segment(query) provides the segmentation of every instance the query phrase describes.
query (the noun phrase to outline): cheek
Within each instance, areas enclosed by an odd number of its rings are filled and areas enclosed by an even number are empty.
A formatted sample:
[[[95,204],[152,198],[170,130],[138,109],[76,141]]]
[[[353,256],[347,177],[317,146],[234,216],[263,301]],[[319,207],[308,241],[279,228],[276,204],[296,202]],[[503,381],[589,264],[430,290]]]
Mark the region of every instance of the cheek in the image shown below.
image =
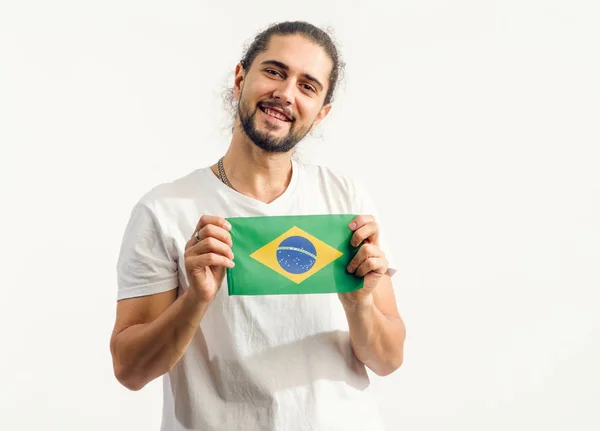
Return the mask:
[[[244,89],[244,93],[248,92],[249,96],[256,100],[263,100],[269,98],[271,94],[275,91],[275,87],[270,80],[266,79],[259,79],[247,84],[249,84]]]
[[[301,118],[303,118],[303,122],[310,124],[317,120],[317,117],[320,111],[319,107],[316,103],[312,103],[312,101],[307,102],[309,103],[300,104],[300,102],[297,106],[298,113]]]

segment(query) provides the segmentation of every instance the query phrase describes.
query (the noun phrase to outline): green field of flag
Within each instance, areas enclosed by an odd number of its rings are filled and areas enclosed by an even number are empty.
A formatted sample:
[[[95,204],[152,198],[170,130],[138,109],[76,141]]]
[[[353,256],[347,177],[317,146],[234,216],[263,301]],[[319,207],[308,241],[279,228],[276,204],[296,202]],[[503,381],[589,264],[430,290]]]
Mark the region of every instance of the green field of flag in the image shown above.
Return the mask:
[[[363,287],[363,279],[347,272],[346,267],[358,250],[349,243],[354,232],[347,227],[356,215],[306,215],[304,216],[278,216],[227,218],[232,227],[230,231],[232,237],[235,268],[227,268],[227,276],[229,295],[313,294],[318,293],[351,292]]]

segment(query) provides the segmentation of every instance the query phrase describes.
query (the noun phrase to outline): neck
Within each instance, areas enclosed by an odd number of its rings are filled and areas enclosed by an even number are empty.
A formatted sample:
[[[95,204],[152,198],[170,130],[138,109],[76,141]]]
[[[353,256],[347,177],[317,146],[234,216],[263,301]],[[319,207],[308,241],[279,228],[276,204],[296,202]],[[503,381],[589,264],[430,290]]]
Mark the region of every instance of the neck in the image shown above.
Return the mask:
[[[292,174],[291,153],[270,153],[262,150],[249,140],[244,133],[234,133],[230,146],[223,158],[223,164],[227,179],[231,186],[240,193],[263,202],[269,203],[276,199],[284,193],[290,183]],[[216,163],[211,168],[216,175],[218,173]]]

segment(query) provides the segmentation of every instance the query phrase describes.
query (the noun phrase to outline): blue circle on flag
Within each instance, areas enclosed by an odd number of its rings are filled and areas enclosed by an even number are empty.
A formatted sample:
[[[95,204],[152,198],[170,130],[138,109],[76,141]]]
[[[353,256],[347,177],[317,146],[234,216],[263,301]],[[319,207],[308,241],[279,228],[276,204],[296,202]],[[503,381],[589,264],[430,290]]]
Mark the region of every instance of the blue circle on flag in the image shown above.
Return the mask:
[[[306,238],[301,236],[291,236],[282,241],[277,248],[277,260],[282,269],[292,274],[302,274],[308,272],[314,265],[316,261],[316,249],[312,242]]]

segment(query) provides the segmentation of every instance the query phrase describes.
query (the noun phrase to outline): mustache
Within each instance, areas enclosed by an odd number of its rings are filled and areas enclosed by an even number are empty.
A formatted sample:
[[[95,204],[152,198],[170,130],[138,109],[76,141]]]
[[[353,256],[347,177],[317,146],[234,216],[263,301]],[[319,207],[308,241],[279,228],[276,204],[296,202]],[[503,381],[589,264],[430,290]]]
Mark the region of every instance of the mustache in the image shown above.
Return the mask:
[[[271,108],[279,111],[283,113],[290,119],[294,122],[295,118],[292,112],[288,109],[279,103],[278,102],[268,101],[258,102],[258,107],[263,108]]]

